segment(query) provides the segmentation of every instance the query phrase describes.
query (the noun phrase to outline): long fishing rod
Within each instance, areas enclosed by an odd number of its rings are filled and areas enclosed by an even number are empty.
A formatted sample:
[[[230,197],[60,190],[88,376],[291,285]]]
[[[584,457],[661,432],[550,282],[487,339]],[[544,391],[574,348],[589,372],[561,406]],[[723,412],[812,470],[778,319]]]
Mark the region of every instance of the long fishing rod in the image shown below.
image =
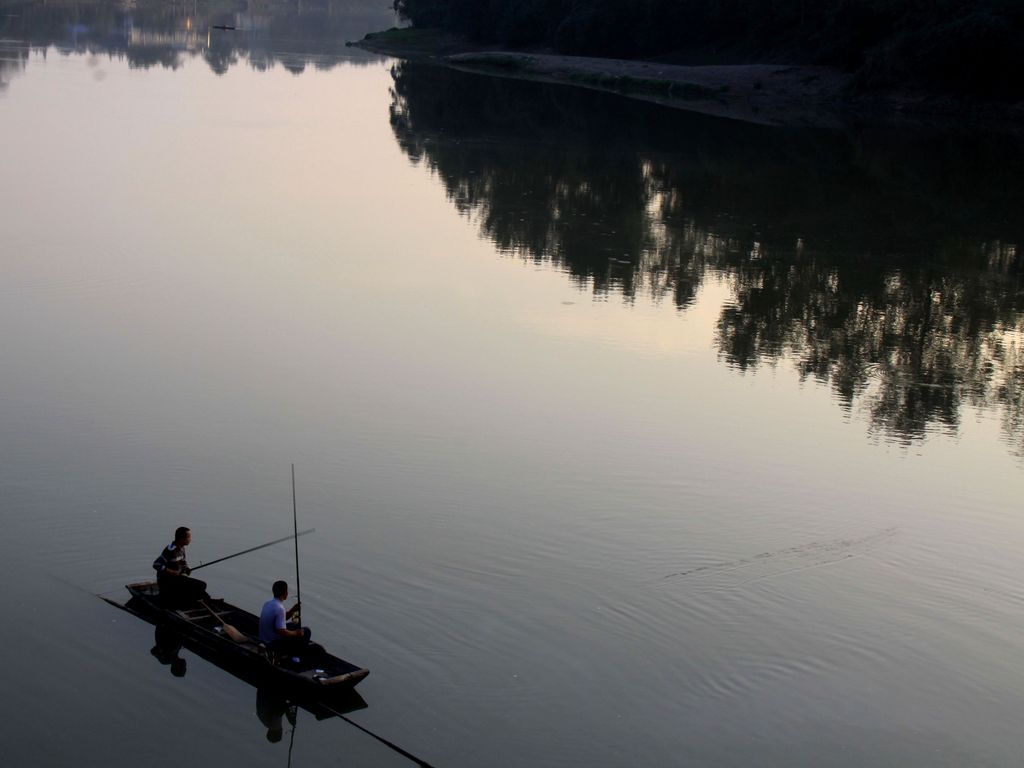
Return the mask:
[[[198,565],[191,569],[193,572],[202,568],[267,547],[276,544],[291,540],[298,537],[316,531],[312,528],[299,532],[295,532],[292,536],[288,536],[263,544],[223,557]]]
[[[293,462],[291,466],[292,478],[293,504],[293,522],[295,545],[296,586],[297,609],[296,614],[297,623],[302,627],[301,618],[301,595],[299,573],[299,563],[297,521],[296,489],[295,484],[295,467]]]
[[[292,762],[292,751],[294,743],[294,737],[297,725],[298,714],[296,711],[294,722],[291,723],[292,727],[291,731],[288,754],[287,768],[291,768]]]
[[[345,716],[344,714],[327,706],[322,706],[346,722],[380,742],[392,750],[412,761],[422,768],[433,768],[432,765]],[[298,599],[298,605],[301,612],[301,603],[299,577],[299,562],[297,538],[299,534],[295,533],[296,580],[296,595]],[[297,532],[297,511],[295,477],[295,468],[293,462],[292,466],[293,516],[293,524]],[[301,614],[299,612],[299,623],[301,627]],[[294,737],[294,726],[292,734]]]
[[[351,719],[342,713],[326,705],[320,705],[326,710],[383,744],[387,747],[420,766],[420,768],[435,768],[431,764],[416,756]]]

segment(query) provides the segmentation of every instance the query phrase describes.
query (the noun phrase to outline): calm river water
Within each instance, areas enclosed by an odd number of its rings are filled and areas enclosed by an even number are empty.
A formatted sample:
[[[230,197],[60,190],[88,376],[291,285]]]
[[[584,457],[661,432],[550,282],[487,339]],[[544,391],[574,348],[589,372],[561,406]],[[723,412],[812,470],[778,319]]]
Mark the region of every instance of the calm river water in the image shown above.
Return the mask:
[[[3,517],[3,758],[6,765],[402,766],[410,762],[346,723],[300,713],[279,743],[268,742],[252,687],[185,651],[187,674],[176,678],[150,654],[154,630],[93,596],[124,597],[181,523],[194,527],[193,565],[291,531],[290,463],[297,465],[299,526],[318,529],[300,541],[304,617],[327,648],[371,669],[354,720],[436,766],[1019,766],[1024,695],[1024,256],[1024,143],[997,133],[854,127],[838,131],[760,127],[695,116],[605,94],[472,75],[366,55],[342,43],[394,23],[385,2],[202,4],[6,2],[0,3],[0,507]],[[284,544],[204,570],[212,592],[256,611],[274,579],[294,577],[293,549]]]

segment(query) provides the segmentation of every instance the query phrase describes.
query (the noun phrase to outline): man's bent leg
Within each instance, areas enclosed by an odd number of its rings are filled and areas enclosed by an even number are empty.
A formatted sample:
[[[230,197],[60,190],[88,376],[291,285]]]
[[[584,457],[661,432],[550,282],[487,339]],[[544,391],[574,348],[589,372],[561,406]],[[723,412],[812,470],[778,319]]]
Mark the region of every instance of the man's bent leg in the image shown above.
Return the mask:
[[[183,598],[190,602],[196,602],[200,600],[209,600],[210,598],[206,590],[207,586],[205,582],[200,580],[185,576],[178,577],[182,583],[181,585]]]
[[[309,628],[303,628],[303,637],[279,637],[267,645],[267,650],[274,657],[279,658],[288,658],[294,656],[301,656],[309,650],[309,639],[311,635]]]
[[[200,600],[209,599],[205,582],[185,576],[165,576],[158,579],[161,601],[165,607],[172,609],[181,608],[196,604]]]

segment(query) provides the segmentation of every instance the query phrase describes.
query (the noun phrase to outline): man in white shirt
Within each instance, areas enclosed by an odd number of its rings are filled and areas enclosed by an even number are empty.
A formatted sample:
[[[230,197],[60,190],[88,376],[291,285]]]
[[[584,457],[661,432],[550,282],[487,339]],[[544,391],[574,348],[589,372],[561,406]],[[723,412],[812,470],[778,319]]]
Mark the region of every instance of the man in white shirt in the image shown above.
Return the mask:
[[[259,625],[260,638],[272,655],[283,656],[297,655],[307,648],[311,635],[310,629],[288,621],[299,613],[300,603],[285,611],[284,602],[288,596],[288,584],[281,579],[272,585],[273,598],[265,603],[261,610]]]

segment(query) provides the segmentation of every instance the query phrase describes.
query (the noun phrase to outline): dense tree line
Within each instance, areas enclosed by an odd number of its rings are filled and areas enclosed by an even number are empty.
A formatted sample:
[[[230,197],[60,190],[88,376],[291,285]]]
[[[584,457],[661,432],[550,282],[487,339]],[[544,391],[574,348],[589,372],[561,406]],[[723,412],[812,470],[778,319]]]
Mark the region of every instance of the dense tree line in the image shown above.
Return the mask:
[[[834,65],[859,73],[858,83],[866,87],[912,85],[976,96],[1013,99],[1024,97],[1024,76],[1018,62],[1024,46],[1024,4],[1016,0],[393,0],[397,12],[417,27],[440,27],[483,42],[512,47],[539,47],[572,54],[632,58],[698,56],[711,61],[777,60]]]

